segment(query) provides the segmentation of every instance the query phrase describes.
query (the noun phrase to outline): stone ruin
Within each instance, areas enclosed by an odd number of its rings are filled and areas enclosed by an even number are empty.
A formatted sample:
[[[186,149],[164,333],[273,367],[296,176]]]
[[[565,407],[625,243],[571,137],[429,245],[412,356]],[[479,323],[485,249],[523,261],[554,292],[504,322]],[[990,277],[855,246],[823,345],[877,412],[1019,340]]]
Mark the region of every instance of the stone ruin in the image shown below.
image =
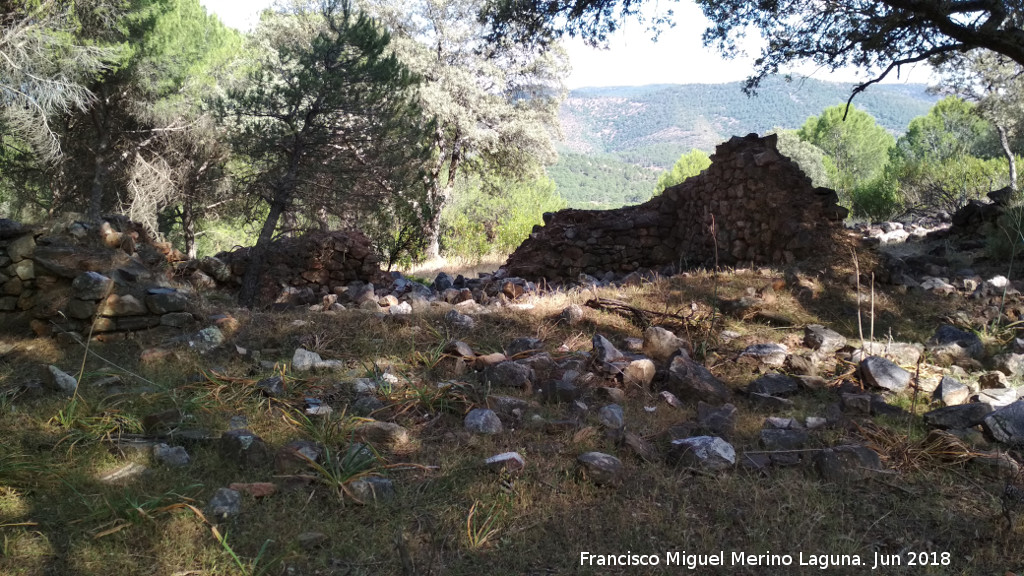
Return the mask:
[[[141,227],[120,217],[112,217],[98,227],[78,222],[46,228],[29,226],[0,218],[0,331],[11,333],[33,332],[41,336],[64,332],[91,335],[103,341],[122,338],[135,331],[161,328],[176,332],[193,326],[201,318],[194,304],[195,288],[217,288],[237,289],[249,260],[249,248],[189,262],[168,243],[152,241]],[[351,281],[378,281],[383,277],[369,239],[358,232],[310,233],[298,238],[279,240],[270,246],[261,278],[261,302],[309,303],[321,299],[324,295],[343,292]]]
[[[257,302],[264,304],[272,303],[285,305],[312,304],[331,294],[343,294],[350,282],[379,282],[384,278],[371,240],[359,231],[334,231],[329,232],[311,232],[295,238],[287,238],[276,241],[268,248],[261,276]],[[221,286],[237,291],[250,261],[251,248],[241,248],[230,252],[222,252],[213,257],[190,263],[182,272],[183,277],[190,277],[193,283],[205,287]]]
[[[0,329],[10,332],[25,332],[28,328],[40,336],[63,332],[92,333],[103,339],[121,337],[129,332],[161,326],[176,329],[192,325],[194,318],[189,311],[189,289],[171,282],[168,262],[184,258],[170,244],[150,241],[139,226],[118,218],[112,218],[99,226],[89,226],[78,222],[46,228],[28,226],[6,219],[0,219]]]
[[[745,137],[735,137],[717,147],[709,169],[669,189],[644,204],[603,211],[569,209],[545,215],[545,225],[536,227],[528,239],[510,256],[504,268],[509,275],[559,282],[576,281],[580,274],[598,275],[609,272],[622,275],[638,270],[738,264],[743,262],[786,263],[820,254],[831,246],[832,234],[839,230],[848,210],[839,206],[836,191],[814,187],[796,163],[778,152],[776,135],[762,137],[752,134]]]

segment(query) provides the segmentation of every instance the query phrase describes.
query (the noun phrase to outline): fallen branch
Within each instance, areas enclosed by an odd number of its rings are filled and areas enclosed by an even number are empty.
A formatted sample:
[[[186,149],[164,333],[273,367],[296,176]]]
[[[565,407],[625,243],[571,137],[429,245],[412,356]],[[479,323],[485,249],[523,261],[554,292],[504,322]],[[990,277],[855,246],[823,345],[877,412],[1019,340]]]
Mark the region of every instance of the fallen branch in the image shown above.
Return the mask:
[[[596,298],[587,301],[585,305],[590,308],[618,314],[627,318],[636,325],[642,328],[647,328],[665,319],[676,320],[684,324],[693,319],[695,311],[685,316],[678,314],[674,314],[639,308],[618,300],[603,298]]]

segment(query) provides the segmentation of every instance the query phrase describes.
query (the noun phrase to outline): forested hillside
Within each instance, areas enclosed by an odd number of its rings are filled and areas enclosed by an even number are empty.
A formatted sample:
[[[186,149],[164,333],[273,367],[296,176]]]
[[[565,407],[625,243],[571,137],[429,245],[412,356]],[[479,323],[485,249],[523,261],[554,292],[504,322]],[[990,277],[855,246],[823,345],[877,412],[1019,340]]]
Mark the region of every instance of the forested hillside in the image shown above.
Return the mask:
[[[560,160],[550,171],[560,194],[573,207],[616,206],[633,202],[632,198],[646,199],[651,193],[659,171],[670,168],[679,155],[695,148],[711,153],[716,145],[732,136],[754,132],[763,133],[776,127],[797,129],[810,117],[833,105],[845,103],[850,94],[852,85],[808,79],[788,82],[781,78],[770,78],[763,83],[756,96],[748,97],[741,90],[742,83],[666,85],[585,88],[572,91],[560,110],[563,138],[560,144]],[[885,129],[898,136],[904,132],[911,119],[927,113],[938,97],[928,93],[924,84],[875,85],[856,99],[855,106],[869,112]]]

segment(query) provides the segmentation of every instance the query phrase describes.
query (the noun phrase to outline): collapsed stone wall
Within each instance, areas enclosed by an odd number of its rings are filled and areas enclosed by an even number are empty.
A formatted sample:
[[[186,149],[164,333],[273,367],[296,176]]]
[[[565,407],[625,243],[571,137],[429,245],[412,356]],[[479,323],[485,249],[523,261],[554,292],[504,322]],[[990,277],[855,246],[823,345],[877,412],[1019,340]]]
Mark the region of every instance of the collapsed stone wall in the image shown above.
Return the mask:
[[[259,303],[300,304],[316,302],[326,295],[343,293],[352,281],[379,282],[383,276],[371,240],[363,233],[356,231],[334,231],[330,232],[311,232],[296,238],[287,238],[276,241],[268,247],[260,280]],[[194,282],[201,284],[211,283],[231,288],[239,287],[250,261],[252,248],[243,248],[230,252],[223,252],[194,264],[199,269],[191,273]]]
[[[820,253],[830,246],[831,237],[847,214],[833,190],[814,187],[796,163],[778,152],[776,135],[762,137],[752,134],[745,137],[735,137],[717,147],[710,167],[699,175],[671,188],[644,204],[606,211],[567,210],[545,215],[544,227],[536,227],[530,237],[508,258],[505,268],[510,275],[559,281],[574,281],[580,274],[627,273],[637,270],[719,264],[730,265],[742,262],[775,263],[798,260]]]
[[[177,286],[169,280],[167,262],[181,256],[167,244],[150,241],[129,223],[114,219],[96,227],[77,222],[66,226],[58,225],[48,229],[26,226],[8,219],[0,219],[0,330],[21,334],[30,329],[38,335],[48,335],[55,331],[92,333],[106,339],[116,338],[133,331],[158,327],[181,328],[191,324],[194,317],[187,311],[189,300],[188,287]]]

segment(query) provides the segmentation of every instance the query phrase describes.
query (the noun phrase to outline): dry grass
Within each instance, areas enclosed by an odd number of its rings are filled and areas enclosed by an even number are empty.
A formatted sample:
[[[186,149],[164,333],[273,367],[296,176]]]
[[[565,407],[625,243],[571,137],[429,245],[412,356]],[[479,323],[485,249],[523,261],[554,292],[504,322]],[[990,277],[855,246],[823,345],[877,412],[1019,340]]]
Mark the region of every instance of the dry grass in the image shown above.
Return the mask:
[[[555,359],[589,348],[590,337],[598,332],[617,342],[642,335],[642,326],[625,315],[588,308],[583,323],[568,328],[555,320],[567,304],[608,297],[663,316],[662,322],[690,339],[702,360],[721,378],[740,389],[758,374],[735,358],[748,343],[770,341],[798,344],[804,323],[824,323],[853,338],[856,334],[856,299],[845,264],[808,272],[763,296],[788,271],[771,269],[732,270],[717,276],[704,270],[635,287],[551,293],[529,301],[534,308],[478,315],[472,332],[453,331],[442,322],[444,307],[415,316],[380,318],[356,311],[334,314],[236,312],[242,328],[228,345],[204,358],[183,350],[174,360],[146,367],[137,364],[146,339],[96,347],[96,352],[145,379],[124,375],[126,394],[113,397],[88,383],[117,370],[94,356],[87,360],[81,402],[76,412],[66,398],[17,392],[0,400],[0,575],[275,575],[678,574],[681,568],[603,568],[579,566],[580,553],[752,552],[860,555],[869,562],[874,552],[949,551],[950,566],[886,568],[885,574],[993,574],[1022,568],[1024,540],[1006,530],[997,499],[1004,479],[986,475],[967,461],[977,447],[900,423],[880,422],[813,433],[810,449],[857,441],[871,443],[887,459],[892,472],[862,482],[835,484],[819,480],[808,465],[759,472],[740,468],[710,476],[666,465],[670,428],[695,418],[695,408],[671,409],[651,391],[629,390],[624,408],[629,429],[651,441],[659,455],[645,462],[603,432],[592,415],[582,430],[524,424],[489,438],[464,433],[461,415],[484,402],[488,392],[473,373],[456,377],[454,386],[436,387],[449,378],[441,348],[455,337],[482,353],[500,351],[515,337],[536,336]],[[222,433],[237,414],[274,449],[296,439],[316,439],[336,454],[344,454],[358,418],[349,410],[355,398],[347,382],[385,370],[400,382],[381,396],[389,405],[374,416],[408,427],[416,441],[397,449],[377,446],[380,460],[354,474],[382,474],[397,483],[396,501],[362,506],[346,494],[351,468],[307,469],[311,484],[280,477],[271,467],[247,469],[226,461],[213,443],[188,444],[194,463],[185,469],[162,468],[124,442],[146,416],[173,408],[184,414],[183,426]],[[917,339],[963,303],[927,295],[878,293],[876,333]],[[822,416],[837,396],[829,389],[802,393],[791,408],[769,410],[736,398],[739,415],[733,442],[738,452],[760,450],[758,436],[767,416]],[[58,349],[50,341],[12,340],[17,348],[0,367],[5,388],[39,375],[39,363],[55,363],[70,371],[82,362],[81,348]],[[212,527],[198,512],[218,487],[259,480],[279,483],[280,492],[262,501],[243,496],[243,515]],[[577,474],[576,455],[593,449],[619,455],[626,470],[621,485],[597,486]],[[294,375],[285,369],[295,347],[302,345],[345,363],[346,371]],[[526,457],[527,469],[510,478],[481,467],[483,458],[513,449]],[[724,314],[721,303],[760,292],[767,315]],[[150,466],[149,474],[115,485],[98,478],[132,461]],[[268,400],[255,389],[255,381],[284,370],[286,395]],[[308,396],[320,397],[336,411],[322,420],[297,418]],[[567,404],[542,403],[536,412],[544,419],[561,420],[572,412]],[[772,569],[737,566],[701,573],[768,574]],[[298,537],[312,531],[328,536],[320,547],[303,548]],[[821,574],[817,567],[791,567],[785,574]],[[860,574],[866,570],[837,567],[827,574]],[[722,330],[739,332],[738,339],[722,339]],[[258,360],[277,363],[277,369],[260,368]],[[524,395],[504,388],[490,393]]]

